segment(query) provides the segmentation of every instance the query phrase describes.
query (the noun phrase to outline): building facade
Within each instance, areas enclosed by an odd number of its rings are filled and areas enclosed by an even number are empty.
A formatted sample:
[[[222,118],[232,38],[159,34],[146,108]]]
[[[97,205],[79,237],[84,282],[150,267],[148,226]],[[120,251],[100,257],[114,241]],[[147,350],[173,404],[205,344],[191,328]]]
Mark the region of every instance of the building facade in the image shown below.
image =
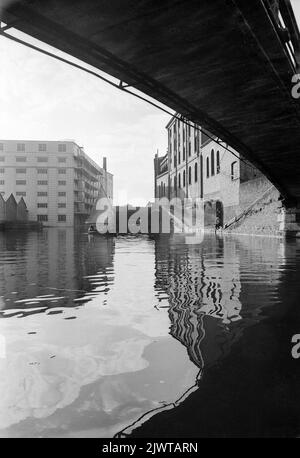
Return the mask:
[[[232,148],[224,142],[217,141],[213,135],[208,135],[197,125],[189,122],[189,125],[174,116],[166,126],[168,137],[168,146],[167,153],[160,158],[157,153],[154,160],[155,192],[155,198],[166,197],[170,199],[175,197],[184,198],[200,198],[204,200],[205,218],[205,226],[214,226],[218,216],[222,226],[237,215],[245,205],[249,204],[272,184],[254,167],[246,161]],[[255,185],[256,193],[249,193],[249,185],[252,181]],[[228,152],[227,147],[234,153]]]
[[[88,218],[97,199],[103,196],[113,199],[113,176],[107,170],[105,157],[101,168],[73,141],[24,141],[0,140],[0,193],[5,199],[12,194],[19,200],[22,196],[27,204],[29,220],[42,222],[46,226],[71,226],[83,222]]]

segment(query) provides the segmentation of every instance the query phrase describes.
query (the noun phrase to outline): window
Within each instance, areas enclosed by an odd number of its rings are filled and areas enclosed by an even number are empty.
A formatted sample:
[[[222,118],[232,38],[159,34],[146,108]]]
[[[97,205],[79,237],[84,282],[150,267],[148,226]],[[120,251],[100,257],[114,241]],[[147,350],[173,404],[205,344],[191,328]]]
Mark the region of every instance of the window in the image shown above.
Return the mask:
[[[58,169],[58,173],[61,174],[66,174],[66,169],[60,168],[62,169]]]
[[[26,185],[26,180],[16,180],[16,185]]]
[[[188,175],[189,185],[191,185],[192,181],[192,179],[191,174],[192,176],[191,171],[191,166],[189,166],[188,171]]]
[[[66,208],[66,203],[58,203],[58,208]]]
[[[16,158],[16,162],[26,162],[27,160],[26,156],[17,156]]]
[[[40,157],[37,157],[37,162],[41,163],[44,162],[42,163],[48,162],[48,157],[44,156]]]
[[[3,143],[0,143],[0,151],[3,151],[4,150],[4,146]]]
[[[25,151],[25,144],[23,143],[17,143],[17,151]]]
[[[183,160],[184,162],[186,157],[185,154],[186,156],[185,145],[183,145],[183,146]]]
[[[5,183],[5,181],[4,180],[0,180],[0,185],[4,185]]]
[[[191,156],[191,142],[189,139],[188,148],[188,155]]]
[[[220,172],[220,153],[218,149],[216,159],[216,166],[217,170],[216,171],[218,175]]]
[[[0,156],[0,162],[4,162],[5,161],[5,157],[4,156]]]
[[[181,175],[182,174],[178,173],[178,187],[180,190],[181,186]]]
[[[59,144],[58,147],[58,152],[66,152],[66,144]]]
[[[48,215],[37,215],[37,221],[41,222],[45,222],[48,221]]]
[[[46,180],[38,180],[37,184],[40,185],[48,185],[48,181]]]
[[[16,171],[16,173],[22,173],[22,174],[26,173],[26,168],[17,168]]]
[[[178,177],[174,176],[174,189],[176,192],[177,188],[177,178]]]
[[[206,175],[208,179],[210,175],[209,164],[209,157],[207,157],[206,160]]]
[[[211,153],[211,175],[214,176],[215,174],[215,158],[214,151],[212,148]]]
[[[66,215],[58,215],[58,222],[66,222]]]
[[[44,168],[38,168],[37,171],[38,174],[47,174],[48,173],[48,169]]]
[[[0,168],[0,173],[5,173],[5,169],[4,168]]]
[[[66,192],[58,192],[58,196],[61,197],[62,197],[66,196]]]
[[[49,194],[47,192],[41,191],[43,192],[38,192],[37,195],[38,196],[40,197],[45,196],[45,197]]]
[[[234,161],[231,165],[231,180],[233,180],[237,179],[237,161]]]
[[[26,192],[21,191],[17,191],[19,192],[16,192],[16,196],[20,196],[25,197],[26,196]]]
[[[40,144],[38,146],[38,151],[41,152],[45,152],[46,150],[46,144],[44,143]]]
[[[66,185],[66,181],[62,180],[59,180],[58,183],[58,185],[63,186],[61,185]]]
[[[198,165],[199,164],[195,163],[194,170],[194,178],[195,184],[198,180]]]
[[[61,163],[66,163],[66,157],[58,157],[58,162]]]
[[[185,188],[186,184],[186,172],[184,169],[183,174],[183,188]]]
[[[46,203],[38,203],[37,206],[39,208],[48,208],[48,204]]]

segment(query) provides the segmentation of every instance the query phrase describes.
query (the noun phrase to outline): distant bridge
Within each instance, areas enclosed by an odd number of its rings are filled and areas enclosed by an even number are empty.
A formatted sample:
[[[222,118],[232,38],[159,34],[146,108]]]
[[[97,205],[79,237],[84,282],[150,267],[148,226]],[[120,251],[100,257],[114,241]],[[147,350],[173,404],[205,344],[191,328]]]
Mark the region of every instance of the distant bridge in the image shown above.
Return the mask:
[[[261,170],[279,190],[288,203],[292,205],[300,202],[300,100],[294,99],[291,94],[293,75],[297,73],[300,59],[300,34],[289,0],[111,0],[107,1],[83,0],[5,0],[0,13],[0,19],[7,24],[1,33],[9,33],[9,27],[13,27],[70,54],[134,87],[168,106],[190,120],[202,126],[225,141]]]

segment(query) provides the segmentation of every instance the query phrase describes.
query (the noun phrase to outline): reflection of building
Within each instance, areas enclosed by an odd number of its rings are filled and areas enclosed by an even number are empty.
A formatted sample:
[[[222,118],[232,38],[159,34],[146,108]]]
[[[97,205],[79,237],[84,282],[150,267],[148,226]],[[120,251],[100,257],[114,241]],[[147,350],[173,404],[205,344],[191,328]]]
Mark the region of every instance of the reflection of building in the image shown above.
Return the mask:
[[[223,246],[222,239],[216,242],[208,240],[200,246],[186,245],[177,245],[165,237],[156,241],[156,290],[168,294],[169,310],[169,316],[171,321],[170,334],[186,346],[190,359],[201,369],[205,366],[212,364],[227,353],[231,345],[239,336],[239,327],[235,327],[235,322],[240,320],[241,303],[239,299],[241,287],[239,269],[239,257],[234,243]],[[217,262],[209,261],[217,258]],[[227,332],[229,326],[232,332]]]
[[[26,314],[27,302],[32,302],[50,309],[54,307],[72,307],[84,303],[84,301],[74,302],[74,299],[83,298],[89,299],[84,293],[96,291],[96,287],[90,279],[85,277],[94,276],[95,282],[104,283],[108,292],[110,283],[106,277],[113,264],[114,239],[97,237],[90,241],[86,239],[82,240],[80,233],[70,228],[48,228],[38,232],[34,231],[28,232],[19,231],[15,233],[0,233],[0,251],[7,254],[7,263],[5,256],[0,267],[0,294],[3,299],[2,310],[17,309]],[[106,299],[105,293],[102,300]],[[48,296],[48,301],[44,296],[44,295]]]
[[[49,226],[72,226],[78,222],[82,222],[87,219],[97,198],[104,196],[113,197],[113,177],[106,169],[106,157],[103,161],[103,168],[99,167],[74,141],[49,141],[45,142],[39,141],[0,141],[0,192],[6,198],[12,193],[18,199],[23,196],[28,207],[30,220],[38,220]]]
[[[275,292],[281,273],[281,266],[285,256],[279,257],[280,241],[275,238],[238,238],[230,239],[206,235],[201,245],[188,245],[180,242],[180,235],[173,237],[165,236],[155,239],[155,260],[156,270],[155,288],[160,307],[167,307],[171,323],[170,334],[184,345],[192,362],[201,369],[211,365],[228,354],[232,345],[239,340],[246,327],[256,324],[266,316],[264,309],[276,305]]]
[[[205,226],[215,225],[217,215],[222,225],[238,214],[271,186],[268,180],[262,176],[260,172],[245,161],[240,159],[240,155],[231,148],[235,156],[225,149],[228,145],[223,142],[217,143],[207,136],[201,128],[192,123],[186,124],[178,119],[173,117],[167,125],[168,139],[168,153],[162,157],[155,156],[154,162],[155,184],[155,198],[166,196],[170,199],[174,197],[203,198],[205,205]]]

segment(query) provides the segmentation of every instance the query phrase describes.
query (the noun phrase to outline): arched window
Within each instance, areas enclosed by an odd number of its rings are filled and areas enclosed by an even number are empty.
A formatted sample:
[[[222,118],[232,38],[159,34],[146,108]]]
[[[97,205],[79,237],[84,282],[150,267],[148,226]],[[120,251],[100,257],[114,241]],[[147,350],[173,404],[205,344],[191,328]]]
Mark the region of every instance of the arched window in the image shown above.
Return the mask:
[[[191,174],[192,176],[191,169],[191,165],[188,170],[188,176],[189,184],[190,186],[192,182],[192,178]]]
[[[185,188],[186,184],[186,173],[184,169],[183,174],[183,188]]]
[[[212,176],[215,175],[215,158],[214,151],[212,148],[211,153],[211,174]]]
[[[217,174],[221,173],[220,172],[220,153],[218,149],[216,159]]]
[[[199,164],[195,163],[194,172],[194,178],[195,184],[198,180],[198,165]]]
[[[180,190],[181,186],[181,176],[179,172],[178,174],[178,187]]]
[[[207,157],[206,162],[206,175],[208,179],[210,175],[209,162],[209,157]]]
[[[235,162],[232,162],[231,167],[231,180],[235,180],[237,177],[237,161],[233,161]]]

